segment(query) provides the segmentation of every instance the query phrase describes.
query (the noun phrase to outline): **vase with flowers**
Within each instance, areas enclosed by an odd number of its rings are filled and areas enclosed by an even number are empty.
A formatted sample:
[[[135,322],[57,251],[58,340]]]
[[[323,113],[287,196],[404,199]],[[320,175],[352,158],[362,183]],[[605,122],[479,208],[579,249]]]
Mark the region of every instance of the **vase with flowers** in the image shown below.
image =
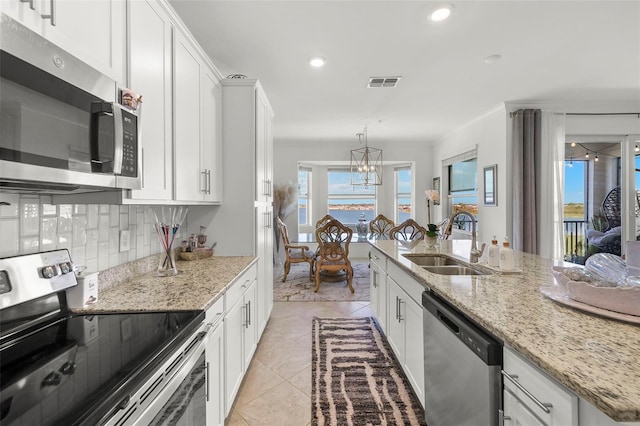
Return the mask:
[[[440,201],[440,196],[438,191],[431,189],[433,190],[426,190],[425,194],[427,205],[428,220],[427,229],[425,240],[427,247],[434,247],[437,242],[438,233],[438,229],[437,225],[431,222],[431,204],[438,205]]]

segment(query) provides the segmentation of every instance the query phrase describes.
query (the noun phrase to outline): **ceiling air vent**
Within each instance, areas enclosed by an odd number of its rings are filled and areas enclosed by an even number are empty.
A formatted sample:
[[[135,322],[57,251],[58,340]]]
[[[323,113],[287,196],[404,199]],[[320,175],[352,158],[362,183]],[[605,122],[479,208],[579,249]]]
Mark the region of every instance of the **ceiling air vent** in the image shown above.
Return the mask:
[[[401,78],[399,75],[394,77],[372,77],[369,79],[368,88],[384,88],[388,87],[391,88],[396,87],[398,83]]]

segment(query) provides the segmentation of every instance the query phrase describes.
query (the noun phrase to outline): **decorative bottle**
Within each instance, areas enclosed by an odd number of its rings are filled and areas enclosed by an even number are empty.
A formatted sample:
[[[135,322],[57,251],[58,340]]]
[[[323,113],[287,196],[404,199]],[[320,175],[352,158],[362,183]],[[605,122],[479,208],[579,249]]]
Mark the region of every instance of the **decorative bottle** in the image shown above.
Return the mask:
[[[489,247],[488,256],[488,265],[492,267],[500,267],[500,247],[498,246],[498,242],[495,235],[494,235]]]
[[[361,213],[359,218],[358,223],[356,226],[359,239],[366,238],[368,229],[368,224],[364,214],[365,213]]]
[[[510,248],[508,238],[505,238],[503,245],[499,250],[499,258],[500,256],[499,265],[500,269],[507,271],[514,269],[514,251]]]

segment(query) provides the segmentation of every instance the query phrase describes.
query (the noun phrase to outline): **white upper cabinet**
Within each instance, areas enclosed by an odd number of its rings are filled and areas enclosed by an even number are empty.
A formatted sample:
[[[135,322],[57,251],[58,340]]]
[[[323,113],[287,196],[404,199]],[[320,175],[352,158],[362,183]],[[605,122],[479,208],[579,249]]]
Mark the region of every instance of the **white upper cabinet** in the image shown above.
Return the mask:
[[[222,135],[222,96],[221,87],[219,81],[212,72],[205,67],[202,74],[201,109],[201,127],[202,135],[201,156],[200,160],[201,164],[201,170],[205,170],[206,184],[203,195],[204,201],[215,202],[222,202],[222,159],[221,155]]]
[[[135,200],[171,200],[173,187],[172,134],[172,24],[167,14],[154,0],[138,0],[129,2],[129,87],[141,96],[143,101],[140,108],[140,116],[142,151],[142,190],[131,190],[131,198]]]
[[[174,30],[174,156],[175,190],[174,199],[179,202],[196,203],[219,202],[221,195],[219,189],[220,181],[216,182],[216,176],[221,173],[217,165],[220,161],[220,93],[220,88],[214,73],[206,66],[195,46],[180,31]]]
[[[25,0],[2,0],[0,3],[1,11],[99,71],[120,83],[124,82],[126,35],[125,27],[126,19],[126,0]]]

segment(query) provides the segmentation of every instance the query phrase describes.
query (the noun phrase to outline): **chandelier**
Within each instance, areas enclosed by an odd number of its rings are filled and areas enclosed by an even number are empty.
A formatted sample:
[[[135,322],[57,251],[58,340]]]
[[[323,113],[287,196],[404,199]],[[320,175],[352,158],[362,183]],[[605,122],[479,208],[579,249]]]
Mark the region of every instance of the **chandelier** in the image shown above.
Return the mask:
[[[356,186],[363,186],[366,188],[370,186],[382,185],[382,150],[368,147],[367,140],[367,129],[365,125],[364,132],[356,134],[360,143],[364,143],[364,148],[360,148],[351,150],[350,171],[351,169],[351,185]]]

